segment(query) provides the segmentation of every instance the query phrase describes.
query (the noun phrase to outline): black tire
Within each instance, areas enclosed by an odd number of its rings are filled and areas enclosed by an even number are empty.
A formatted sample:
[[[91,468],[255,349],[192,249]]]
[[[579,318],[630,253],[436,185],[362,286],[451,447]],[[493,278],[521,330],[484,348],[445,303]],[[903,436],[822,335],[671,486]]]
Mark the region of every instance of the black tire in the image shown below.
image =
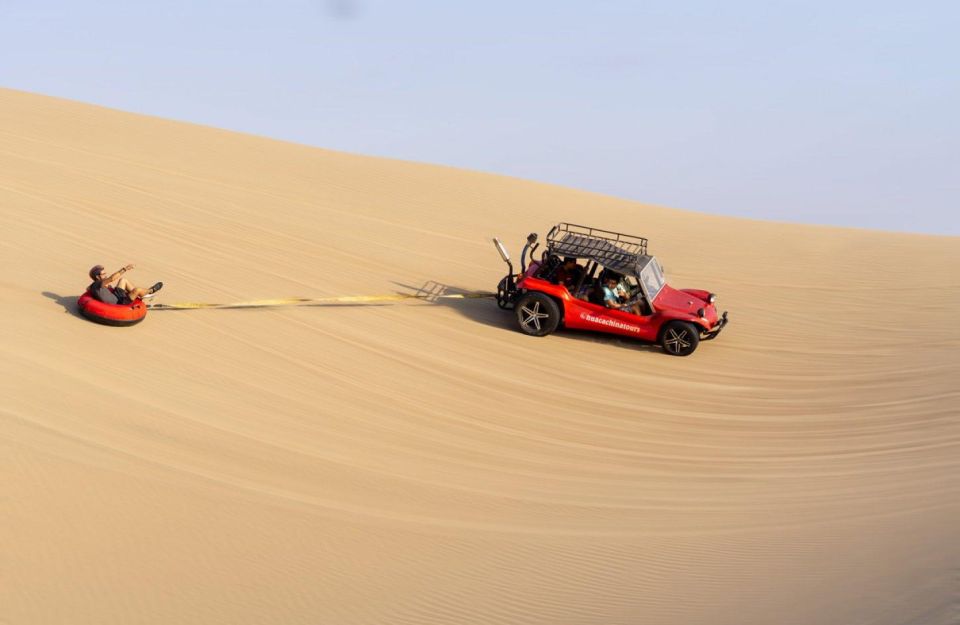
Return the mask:
[[[561,320],[561,313],[558,304],[548,296],[542,293],[533,292],[523,295],[517,302],[515,306],[519,329],[526,334],[533,336],[544,336],[556,330]]]
[[[499,283],[497,287],[497,293],[496,298],[498,307],[502,309],[509,309],[512,305],[512,293],[509,292],[510,280],[510,276],[505,276]]]
[[[675,356],[687,356],[691,354],[696,350],[699,343],[699,337],[700,331],[694,324],[681,321],[671,321],[665,326],[661,332],[660,343],[666,353]]]

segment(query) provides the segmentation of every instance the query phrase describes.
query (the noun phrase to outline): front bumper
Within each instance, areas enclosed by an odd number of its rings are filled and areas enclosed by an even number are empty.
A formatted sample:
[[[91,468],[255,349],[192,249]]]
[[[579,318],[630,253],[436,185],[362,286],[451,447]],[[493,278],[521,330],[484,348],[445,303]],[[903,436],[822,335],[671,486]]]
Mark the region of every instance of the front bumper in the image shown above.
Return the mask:
[[[717,337],[721,331],[728,323],[728,312],[724,311],[712,329],[708,331],[702,331],[700,337],[701,340],[711,340]]]

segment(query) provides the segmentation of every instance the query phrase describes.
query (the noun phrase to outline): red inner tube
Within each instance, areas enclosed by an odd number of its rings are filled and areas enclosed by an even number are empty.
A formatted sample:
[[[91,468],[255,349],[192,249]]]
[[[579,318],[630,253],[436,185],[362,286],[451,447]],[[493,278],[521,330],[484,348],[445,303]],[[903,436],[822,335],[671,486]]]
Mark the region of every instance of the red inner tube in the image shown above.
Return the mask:
[[[77,303],[80,313],[89,320],[107,325],[118,326],[127,326],[136,324],[145,318],[147,311],[146,306],[140,298],[128,304],[108,304],[93,298],[88,290],[79,298]]]

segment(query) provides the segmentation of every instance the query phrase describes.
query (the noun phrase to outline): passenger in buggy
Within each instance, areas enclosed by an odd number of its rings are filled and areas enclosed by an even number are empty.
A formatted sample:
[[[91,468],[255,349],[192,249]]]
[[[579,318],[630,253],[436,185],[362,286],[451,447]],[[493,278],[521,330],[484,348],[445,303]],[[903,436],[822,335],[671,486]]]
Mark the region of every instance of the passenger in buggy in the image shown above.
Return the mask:
[[[555,272],[554,277],[557,284],[562,285],[570,289],[576,286],[583,274],[584,268],[577,263],[577,259],[573,257],[566,257],[559,268]]]
[[[93,282],[89,285],[88,290],[95,299],[108,304],[128,304],[138,299],[151,296],[162,288],[163,283],[159,282],[149,288],[135,287],[122,275],[133,269],[134,265],[130,264],[113,273],[108,275],[102,265],[96,265],[89,271],[89,275]]]

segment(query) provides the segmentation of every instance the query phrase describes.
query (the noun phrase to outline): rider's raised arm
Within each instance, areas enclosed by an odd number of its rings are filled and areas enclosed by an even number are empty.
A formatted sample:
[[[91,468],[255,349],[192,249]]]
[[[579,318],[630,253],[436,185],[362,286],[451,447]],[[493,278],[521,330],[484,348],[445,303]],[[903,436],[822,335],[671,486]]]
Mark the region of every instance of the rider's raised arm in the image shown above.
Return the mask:
[[[133,269],[133,265],[127,265],[110,275],[110,276],[103,282],[107,284],[111,283],[118,278],[128,271]]]

